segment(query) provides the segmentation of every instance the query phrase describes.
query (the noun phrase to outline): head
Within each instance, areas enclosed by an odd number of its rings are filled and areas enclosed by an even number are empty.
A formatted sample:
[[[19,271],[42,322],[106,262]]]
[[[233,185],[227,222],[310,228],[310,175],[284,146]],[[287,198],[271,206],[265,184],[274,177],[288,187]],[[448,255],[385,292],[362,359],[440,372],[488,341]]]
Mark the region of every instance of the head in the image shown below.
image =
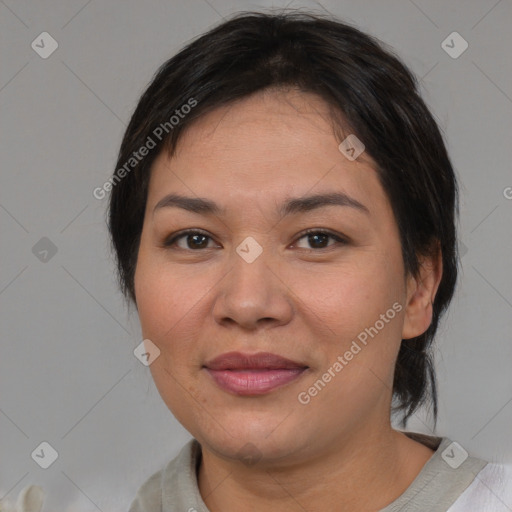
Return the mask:
[[[377,40],[339,21],[303,14],[243,13],[198,38],[161,66],[137,105],[122,142],[110,197],[109,223],[122,291],[137,307],[143,335],[158,347],[161,355],[150,366],[158,390],[171,411],[194,436],[215,451],[231,455],[248,442],[279,458],[286,453],[306,453],[365,426],[388,423],[390,410],[401,413],[404,422],[424,403],[429,403],[436,417],[436,393],[431,348],[438,323],[453,295],[457,274],[456,233],[457,185],[439,128],[418,92],[417,82],[407,68]],[[259,396],[233,394],[217,387],[207,370],[208,361],[231,350],[247,353],[271,352],[300,363],[306,369],[294,381]]]

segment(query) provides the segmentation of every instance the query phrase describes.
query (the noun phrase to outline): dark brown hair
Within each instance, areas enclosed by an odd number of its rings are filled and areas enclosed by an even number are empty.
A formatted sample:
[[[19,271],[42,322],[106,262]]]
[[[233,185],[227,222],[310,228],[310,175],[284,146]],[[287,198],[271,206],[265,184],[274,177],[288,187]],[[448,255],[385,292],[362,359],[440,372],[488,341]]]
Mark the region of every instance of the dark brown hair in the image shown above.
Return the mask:
[[[270,88],[294,88],[319,95],[331,108],[341,130],[348,128],[364,143],[366,152],[376,163],[379,178],[392,206],[399,230],[406,274],[418,275],[420,258],[439,246],[442,253],[443,273],[433,306],[433,319],[427,331],[416,338],[402,341],[396,364],[393,389],[394,411],[403,412],[403,425],[421,404],[429,402],[437,418],[437,398],[431,346],[441,316],[452,298],[457,276],[456,220],[458,212],[456,179],[441,133],[432,115],[419,94],[415,77],[383,43],[351,26],[329,17],[296,12],[264,13],[249,12],[239,14],[194,40],[161,66],[139,101],[122,141],[110,196],[108,224],[116,257],[120,284],[125,296],[135,302],[134,278],[152,163],[163,149],[172,156],[181,134],[194,120],[220,106]],[[139,148],[149,145],[153,146],[142,159],[132,160]]]

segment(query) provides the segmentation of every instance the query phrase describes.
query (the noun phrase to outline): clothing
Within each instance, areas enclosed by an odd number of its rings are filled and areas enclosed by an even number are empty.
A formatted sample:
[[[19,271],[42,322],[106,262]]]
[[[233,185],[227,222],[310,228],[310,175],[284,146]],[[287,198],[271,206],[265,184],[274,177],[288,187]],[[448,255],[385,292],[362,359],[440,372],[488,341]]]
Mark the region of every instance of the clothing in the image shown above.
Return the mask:
[[[489,463],[468,455],[461,446],[447,438],[438,438],[411,433],[405,434],[436,451],[405,492],[379,512],[511,512],[511,508],[501,501],[500,493],[505,485],[510,493],[510,483],[505,480],[504,467]],[[209,512],[200,495],[197,480],[197,471],[201,457],[201,445],[193,438],[182,449],[176,458],[169,462],[166,467],[155,473],[142,485],[130,507],[129,512]]]

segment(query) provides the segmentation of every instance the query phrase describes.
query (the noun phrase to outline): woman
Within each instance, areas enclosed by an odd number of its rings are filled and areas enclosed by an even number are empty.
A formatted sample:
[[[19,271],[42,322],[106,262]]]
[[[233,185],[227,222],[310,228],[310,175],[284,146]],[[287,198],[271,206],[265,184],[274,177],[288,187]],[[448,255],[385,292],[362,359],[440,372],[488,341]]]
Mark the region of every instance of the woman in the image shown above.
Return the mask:
[[[451,300],[457,277],[456,231],[457,183],[440,131],[417,91],[413,75],[372,37],[335,20],[302,14],[243,13],[198,38],[162,66],[141,99],[126,131],[112,180],[109,223],[122,289],[137,308],[145,341],[145,356],[163,401],[193,437],[176,458],[141,486],[130,512],[189,510],[218,512],[267,510],[400,511],[410,510],[455,511],[481,497],[480,482],[492,488],[495,467],[473,457],[449,439],[402,432],[391,427],[391,413],[402,414],[402,427],[420,405],[430,403],[436,418],[436,389],[430,349],[440,318]]]

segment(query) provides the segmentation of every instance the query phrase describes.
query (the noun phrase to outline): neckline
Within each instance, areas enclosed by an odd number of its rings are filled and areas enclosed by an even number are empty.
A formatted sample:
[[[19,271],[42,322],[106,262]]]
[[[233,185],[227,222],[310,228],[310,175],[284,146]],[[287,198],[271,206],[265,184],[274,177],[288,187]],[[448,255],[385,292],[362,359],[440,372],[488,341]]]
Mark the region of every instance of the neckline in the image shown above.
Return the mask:
[[[412,439],[435,451],[405,491],[392,502],[378,512],[403,512],[410,503],[416,504],[429,503],[433,499],[431,512],[446,510],[470,484],[474,480],[475,476],[488,462],[470,456],[461,464],[460,469],[452,469],[443,458],[444,451],[453,443],[449,438],[433,436],[412,432],[401,432]],[[202,449],[200,443],[193,437],[184,449],[180,457],[186,469],[176,475],[180,481],[177,488],[183,490],[188,489],[189,494],[187,502],[194,496],[198,512],[209,512],[199,490],[198,474],[202,457]]]

